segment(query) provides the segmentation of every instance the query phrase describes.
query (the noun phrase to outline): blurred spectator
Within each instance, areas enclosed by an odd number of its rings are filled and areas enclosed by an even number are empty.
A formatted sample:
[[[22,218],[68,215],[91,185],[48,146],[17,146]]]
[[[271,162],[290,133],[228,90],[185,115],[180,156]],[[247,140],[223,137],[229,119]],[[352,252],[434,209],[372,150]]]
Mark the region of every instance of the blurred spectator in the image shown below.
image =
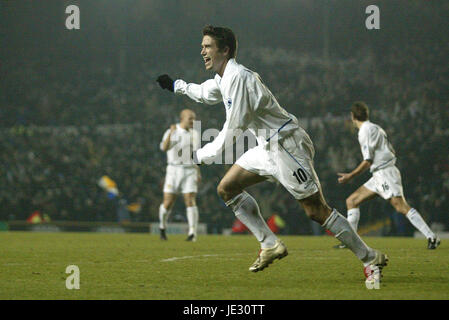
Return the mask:
[[[181,97],[170,96],[158,89],[151,75],[158,74],[144,62],[137,63],[124,74],[115,74],[109,67],[96,64],[74,65],[53,61],[25,63],[18,59],[2,66],[8,76],[2,80],[2,95],[0,101],[0,180],[0,220],[17,219],[25,220],[34,210],[42,210],[54,220],[117,221],[117,211],[96,183],[101,175],[111,175],[130,203],[140,201],[142,206],[139,214],[120,214],[121,219],[137,221],[156,221],[160,199],[165,155],[159,150],[160,132],[174,121],[180,106],[193,109],[202,119],[202,129],[218,128],[224,120],[223,106],[204,107]],[[411,205],[421,208],[426,221],[447,223],[446,210],[449,206],[449,151],[448,46],[442,43],[441,47],[427,48],[419,46],[393,47],[389,50],[376,51],[362,50],[351,58],[326,61],[313,55],[280,49],[241,50],[237,59],[258,71],[285,109],[296,115],[315,143],[316,153],[315,166],[328,200],[344,212],[344,200],[361,180],[346,186],[338,186],[336,172],[354,167],[360,159],[356,134],[348,123],[350,103],[356,100],[365,100],[372,109],[371,119],[386,129],[398,154],[398,166],[404,174],[403,181],[408,198],[417,201]],[[302,221],[304,214],[282,187],[266,183],[251,189],[257,199],[267,199],[259,204],[266,219],[275,211],[286,221],[286,230],[293,233],[313,233],[309,223]],[[216,193],[216,186],[227,167],[212,164],[204,169],[198,204],[206,223],[213,225],[214,232],[231,227],[234,220],[233,213],[221,203]],[[206,80],[197,73],[201,66],[191,66],[181,59],[173,64],[180,76],[194,82]],[[381,218],[375,205],[367,205],[362,224]],[[70,78],[62,78],[61,74],[72,74]]]

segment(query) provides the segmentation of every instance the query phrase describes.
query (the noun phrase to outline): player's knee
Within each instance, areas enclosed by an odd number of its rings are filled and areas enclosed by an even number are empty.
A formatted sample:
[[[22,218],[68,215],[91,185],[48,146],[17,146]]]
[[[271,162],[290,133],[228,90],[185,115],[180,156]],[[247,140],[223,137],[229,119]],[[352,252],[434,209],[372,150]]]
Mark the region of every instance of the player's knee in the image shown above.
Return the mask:
[[[317,193],[307,198],[303,199],[299,201],[305,211],[307,216],[311,219],[321,224],[322,225],[325,221],[329,215],[332,210],[327,204],[324,198],[320,192]]]
[[[314,208],[314,209],[306,211],[307,216],[312,220],[320,224],[321,225],[325,222],[327,217],[328,217],[328,213],[326,209],[325,211],[325,208]]]
[[[230,199],[227,199],[228,190],[225,184],[221,183],[217,186],[217,193],[224,201],[228,201]]]
[[[358,206],[357,197],[353,196],[351,196],[346,199],[346,203],[347,209],[357,208],[356,207]]]
[[[411,209],[405,200],[401,198],[397,197],[398,198],[391,198],[390,202],[394,209],[398,212],[403,214],[407,214],[410,210]]]
[[[196,202],[195,197],[189,197],[185,199],[185,203],[186,207],[189,207],[196,206]]]
[[[407,204],[401,201],[392,201],[392,205],[396,211],[405,215],[409,212],[410,208]]]
[[[405,212],[404,208],[400,205],[393,205],[393,206],[395,210],[396,211],[403,214],[405,214],[408,212]]]
[[[173,206],[174,202],[172,201],[165,201],[163,202],[163,206],[166,210],[170,210]]]
[[[316,202],[312,203],[307,203],[309,204],[303,206],[305,210],[307,216],[312,220],[317,222],[322,225],[325,222],[331,211],[331,210],[326,204],[319,202]]]
[[[231,184],[227,183],[222,180],[217,187],[217,192],[220,197],[226,202],[232,199],[233,197],[242,192],[242,190],[240,190]]]
[[[317,221],[317,220],[319,217],[319,216],[316,211],[311,210],[307,210],[306,213],[306,214],[308,217],[309,218],[312,220]]]

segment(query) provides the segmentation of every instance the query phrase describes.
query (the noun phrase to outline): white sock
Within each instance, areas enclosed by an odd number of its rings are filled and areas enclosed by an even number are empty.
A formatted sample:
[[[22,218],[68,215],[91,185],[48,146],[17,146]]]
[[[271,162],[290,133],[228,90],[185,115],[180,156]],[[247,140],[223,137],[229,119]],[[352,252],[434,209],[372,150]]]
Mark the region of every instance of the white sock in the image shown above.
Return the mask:
[[[356,232],[357,232],[359,220],[360,218],[360,209],[358,208],[352,208],[347,211],[347,219],[348,221]]]
[[[199,220],[199,211],[197,206],[195,206],[193,210],[194,210],[194,232],[196,236],[197,233],[198,226]]]
[[[187,207],[186,212],[187,210],[187,218],[189,227],[189,231],[188,233],[189,235],[193,234],[196,235],[197,233],[197,228],[199,216],[198,212],[198,208],[197,206],[193,206],[191,207]]]
[[[339,240],[345,245],[363,262],[364,266],[367,266],[375,257],[375,251],[366,245],[363,240],[359,237],[346,218],[344,218],[335,208],[322,226],[332,232],[338,240]]]
[[[258,205],[254,198],[245,191],[244,191],[226,203],[234,212],[236,217],[249,229],[260,243],[262,248],[269,248],[274,247],[276,242],[277,238],[273,232],[271,231],[261,215]]]
[[[427,239],[430,238],[434,239],[436,237],[435,235],[423,219],[422,217],[416,209],[412,208],[411,208],[409,212],[406,215],[406,216],[413,226],[421,232]]]
[[[166,210],[162,203],[159,208],[159,223],[160,221],[159,227],[160,229],[164,229],[166,228],[166,224],[169,216],[171,212],[171,210]]]

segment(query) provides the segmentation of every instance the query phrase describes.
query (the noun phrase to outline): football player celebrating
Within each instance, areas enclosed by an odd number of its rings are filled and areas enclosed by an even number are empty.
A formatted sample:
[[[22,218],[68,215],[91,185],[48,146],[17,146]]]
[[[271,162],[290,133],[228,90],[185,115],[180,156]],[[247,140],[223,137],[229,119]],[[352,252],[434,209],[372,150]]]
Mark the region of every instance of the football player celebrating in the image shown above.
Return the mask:
[[[302,206],[308,216],[333,233],[343,243],[351,249],[364,265],[367,285],[375,285],[380,282],[381,272],[388,260],[386,255],[367,246],[352,228],[347,219],[326,204],[313,163],[314,151],[313,143],[304,129],[299,126],[297,118],[282,108],[256,72],[252,71],[236,62],[237,40],[231,29],[222,27],[206,26],[203,30],[201,53],[206,69],[216,73],[215,77],[200,84],[187,83],[181,79],[174,81],[167,75],[160,76],[157,80],[162,88],[187,96],[199,103],[212,104],[225,103],[226,120],[218,136],[211,142],[193,153],[195,163],[209,163],[222,152],[229,141],[235,138],[235,133],[248,130],[256,136],[258,144],[243,154],[227,172],[218,185],[217,191],[228,207],[232,209],[238,219],[246,225],[260,243],[261,247],[258,257],[248,269],[253,272],[261,271],[275,260],[285,257],[288,253],[285,245],[269,228],[262,217],[257,201],[244,189],[268,179],[279,181],[284,187]]]

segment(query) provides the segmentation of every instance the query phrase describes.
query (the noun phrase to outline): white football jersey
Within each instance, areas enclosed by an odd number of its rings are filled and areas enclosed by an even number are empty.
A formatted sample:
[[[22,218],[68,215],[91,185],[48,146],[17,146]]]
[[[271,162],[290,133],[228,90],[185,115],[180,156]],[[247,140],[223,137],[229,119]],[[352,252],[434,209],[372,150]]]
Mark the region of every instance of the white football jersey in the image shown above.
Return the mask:
[[[358,138],[361,148],[363,159],[373,161],[370,170],[371,172],[391,166],[394,166],[396,162],[395,152],[391,144],[388,140],[387,134],[385,132],[380,126],[369,121],[365,121],[361,126],[358,133]]]
[[[195,130],[191,129],[187,130],[182,128],[180,124],[176,124],[176,129],[171,135],[169,148],[167,151],[167,163],[170,165],[184,165],[189,166],[194,165],[193,161],[191,157],[191,153],[196,150],[200,147],[200,137],[199,133]],[[168,129],[164,134],[162,140],[160,144],[160,149],[162,150],[163,143],[168,136],[171,129]]]
[[[229,59],[222,77],[216,74],[214,79],[210,79],[200,84],[188,83],[179,79],[175,81],[174,90],[176,94],[184,94],[197,102],[209,104],[225,103],[226,120],[220,133],[214,140],[198,150],[196,154],[199,162],[213,159],[225,149],[226,143],[232,136],[237,137],[236,132],[248,130],[256,136],[258,143],[264,145],[270,140],[274,141],[286,135],[293,130],[300,128],[296,117],[282,108],[268,88],[264,84],[258,74],[237,63],[234,59]]]

